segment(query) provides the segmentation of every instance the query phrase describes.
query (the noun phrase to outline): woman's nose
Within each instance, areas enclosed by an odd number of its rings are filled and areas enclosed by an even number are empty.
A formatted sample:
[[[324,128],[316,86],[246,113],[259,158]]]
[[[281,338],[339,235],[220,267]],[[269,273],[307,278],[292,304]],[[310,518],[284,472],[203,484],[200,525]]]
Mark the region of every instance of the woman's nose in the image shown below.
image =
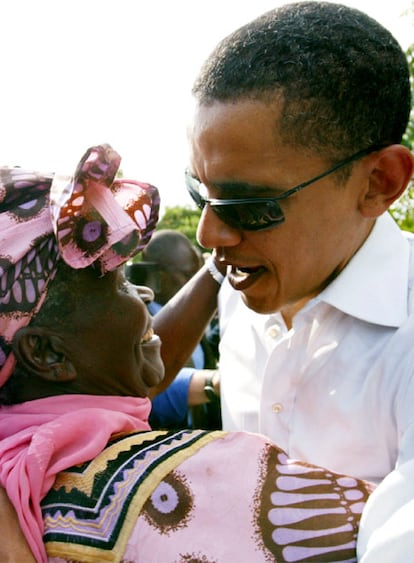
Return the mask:
[[[144,302],[145,303],[151,303],[154,299],[154,293],[152,289],[146,286],[142,286],[138,285],[140,286],[136,286],[137,291],[140,297]]]

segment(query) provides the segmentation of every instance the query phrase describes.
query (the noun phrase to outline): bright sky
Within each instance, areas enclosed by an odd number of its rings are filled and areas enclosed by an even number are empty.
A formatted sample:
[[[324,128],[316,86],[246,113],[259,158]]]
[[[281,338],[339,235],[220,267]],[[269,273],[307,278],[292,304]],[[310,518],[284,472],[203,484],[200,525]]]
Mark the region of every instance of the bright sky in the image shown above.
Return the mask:
[[[183,171],[187,163],[186,125],[191,105],[191,85],[203,61],[220,39],[236,28],[264,12],[285,2],[281,0],[82,0],[0,0],[0,50],[1,56],[0,125],[0,164],[35,168],[39,170],[71,173],[86,148],[94,144],[108,142],[123,156],[121,167],[125,176],[153,183],[160,189],[163,207],[190,203],[183,184]],[[411,0],[346,0],[342,2],[357,7],[375,18],[392,31],[404,49],[414,42],[414,15],[405,13],[410,8]]]

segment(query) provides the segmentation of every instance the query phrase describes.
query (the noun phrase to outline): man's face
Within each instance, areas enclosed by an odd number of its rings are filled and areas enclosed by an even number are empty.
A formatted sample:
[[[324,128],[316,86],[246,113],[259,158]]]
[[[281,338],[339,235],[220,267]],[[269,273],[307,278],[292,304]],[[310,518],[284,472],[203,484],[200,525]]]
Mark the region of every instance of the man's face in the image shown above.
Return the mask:
[[[218,255],[231,267],[227,277],[233,288],[240,291],[247,306],[260,313],[280,311],[294,314],[307,300],[316,295],[340,272],[363,242],[372,228],[373,220],[364,218],[359,211],[359,201],[368,188],[368,174],[363,159],[354,164],[351,175],[346,183],[339,184],[335,175],[328,176],[279,203],[286,218],[282,224],[263,231],[248,231],[231,227],[220,219],[208,204],[204,208],[198,228],[198,240],[204,247],[217,249]],[[324,172],[333,164],[309,151],[283,144],[277,132],[279,107],[250,100],[197,106],[190,134],[190,172],[206,186],[206,197],[220,199],[280,196],[283,192]]]

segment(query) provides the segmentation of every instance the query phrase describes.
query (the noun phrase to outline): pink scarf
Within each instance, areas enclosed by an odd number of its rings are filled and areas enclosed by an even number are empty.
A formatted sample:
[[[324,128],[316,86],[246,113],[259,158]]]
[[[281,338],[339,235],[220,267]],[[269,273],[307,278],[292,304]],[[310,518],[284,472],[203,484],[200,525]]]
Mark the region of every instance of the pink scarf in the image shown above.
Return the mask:
[[[0,480],[17,512],[22,529],[37,561],[48,561],[43,542],[43,523],[40,502],[50,489],[58,473],[72,466],[92,459],[105,448],[108,441],[113,434],[138,430],[151,430],[147,421],[151,406],[149,399],[121,397],[80,395],[63,395],[27,402],[13,406],[0,408]]]

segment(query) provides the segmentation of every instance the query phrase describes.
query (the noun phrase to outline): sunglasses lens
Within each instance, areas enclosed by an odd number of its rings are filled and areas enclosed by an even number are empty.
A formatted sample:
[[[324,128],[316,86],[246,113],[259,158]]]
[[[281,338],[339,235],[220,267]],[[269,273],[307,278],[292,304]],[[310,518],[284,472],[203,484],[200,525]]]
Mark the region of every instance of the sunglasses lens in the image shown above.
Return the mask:
[[[250,202],[236,203],[235,201],[221,200],[220,204],[208,200],[211,207],[219,218],[224,222],[230,226],[237,229],[252,231],[268,229],[283,223],[285,219],[281,208],[277,201],[271,199],[264,201],[255,201],[253,198]],[[199,194],[200,186],[200,182],[188,173],[186,173],[186,186],[189,194],[193,200],[200,209],[204,209],[206,202],[203,196]]]
[[[278,203],[274,201],[266,201],[268,202],[247,203],[224,205],[213,205],[212,208],[222,221],[235,228],[250,231],[262,230],[276,226],[284,222],[284,215]]]
[[[206,203],[204,199],[200,194],[198,190],[199,185],[197,181],[189,176],[186,176],[186,184],[187,190],[189,194],[197,206],[198,208],[203,209]]]

